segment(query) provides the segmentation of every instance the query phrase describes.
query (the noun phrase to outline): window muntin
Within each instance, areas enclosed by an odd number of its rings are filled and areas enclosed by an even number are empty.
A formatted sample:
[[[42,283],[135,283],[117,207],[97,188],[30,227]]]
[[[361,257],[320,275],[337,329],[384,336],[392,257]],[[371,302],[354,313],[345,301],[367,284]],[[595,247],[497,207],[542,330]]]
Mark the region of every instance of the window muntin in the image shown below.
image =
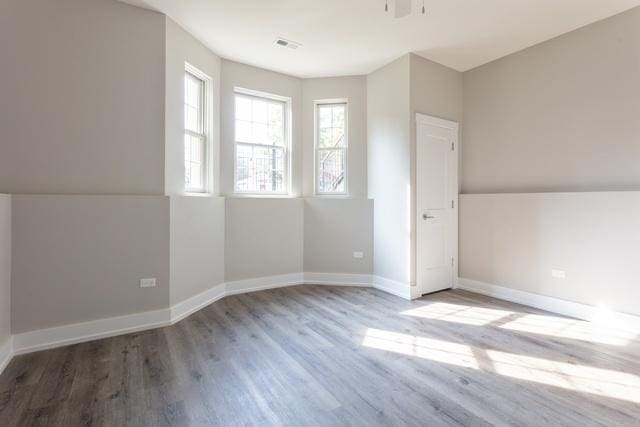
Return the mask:
[[[184,77],[184,157],[185,179],[185,190],[189,192],[205,192],[207,187],[207,146],[206,123],[206,81],[186,69]]]
[[[316,103],[315,161],[316,194],[325,195],[335,194],[340,195],[347,195],[347,150],[348,146],[347,127],[347,102],[337,103]]]
[[[287,125],[288,103],[282,100],[261,96],[236,92],[235,103],[235,191],[239,193],[282,194],[287,194],[288,152],[288,138]]]

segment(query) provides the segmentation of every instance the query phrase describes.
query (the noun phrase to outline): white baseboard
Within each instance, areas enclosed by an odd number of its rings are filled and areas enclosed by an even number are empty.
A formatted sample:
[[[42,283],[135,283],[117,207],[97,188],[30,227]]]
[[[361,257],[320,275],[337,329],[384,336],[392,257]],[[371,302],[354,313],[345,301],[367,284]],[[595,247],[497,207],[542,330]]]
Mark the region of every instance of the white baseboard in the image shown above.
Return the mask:
[[[288,274],[233,281],[217,285],[199,294],[165,309],[103,319],[20,333],[12,336],[12,344],[6,345],[0,348],[0,367],[6,366],[13,355],[17,355],[140,331],[171,325],[185,318],[208,305],[225,297],[231,295],[309,283],[322,285],[345,286],[372,286],[403,298],[411,299],[410,286],[380,278],[376,281],[371,275],[363,274],[319,273],[294,273]]]
[[[225,296],[258,291],[289,286],[299,285],[304,283],[304,273],[294,273],[288,274],[249,279],[227,282]]]
[[[7,366],[14,355],[13,348],[13,337],[10,336],[4,344],[0,348],[0,375]]]
[[[404,283],[396,281],[379,276],[374,275],[372,278],[372,286],[375,288],[383,291],[400,297],[409,300],[415,299],[417,297],[416,293],[415,286],[412,286],[408,283]]]
[[[626,328],[640,329],[640,317],[624,313],[608,311],[604,313],[602,309],[597,307],[542,295],[536,294],[465,278],[458,278],[458,284],[457,288],[489,296],[496,298],[529,306],[566,316],[597,323],[605,322],[611,325],[615,325]]]
[[[13,335],[13,346],[15,355],[37,351],[124,334],[165,326],[171,323],[169,309],[151,311],[73,324],[21,333]]]
[[[222,283],[211,288],[201,293],[187,299],[174,305],[170,309],[170,320],[171,324],[175,323],[183,319],[205,307],[225,297],[226,295],[226,287],[224,283]]]
[[[304,275],[304,283],[309,284],[341,286],[372,287],[372,276],[368,274],[358,274],[336,273],[327,273],[305,272]]]

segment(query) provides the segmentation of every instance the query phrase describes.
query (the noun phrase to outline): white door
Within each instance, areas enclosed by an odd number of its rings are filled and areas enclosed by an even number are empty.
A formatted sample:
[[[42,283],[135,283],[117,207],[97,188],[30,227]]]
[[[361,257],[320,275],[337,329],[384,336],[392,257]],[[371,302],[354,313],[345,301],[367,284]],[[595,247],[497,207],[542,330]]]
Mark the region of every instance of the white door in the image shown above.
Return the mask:
[[[458,136],[458,123],[417,114],[416,179],[416,279],[418,289],[421,295],[453,287],[454,273],[457,269],[457,199],[458,191],[457,174],[458,158],[457,154]]]

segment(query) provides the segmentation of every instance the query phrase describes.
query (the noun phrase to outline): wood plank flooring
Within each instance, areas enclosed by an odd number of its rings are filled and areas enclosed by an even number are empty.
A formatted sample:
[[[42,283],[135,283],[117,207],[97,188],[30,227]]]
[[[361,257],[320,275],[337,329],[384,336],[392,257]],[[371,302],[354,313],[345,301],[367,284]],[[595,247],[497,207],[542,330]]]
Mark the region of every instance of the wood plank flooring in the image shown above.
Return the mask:
[[[442,425],[585,426],[640,426],[640,344],[636,334],[620,329],[606,329],[510,303],[460,291],[441,292],[409,302],[373,289],[306,285],[228,297],[200,311],[173,326],[16,357],[0,377],[0,425],[143,425],[156,426],[217,425],[364,426],[385,425],[438,426]]]

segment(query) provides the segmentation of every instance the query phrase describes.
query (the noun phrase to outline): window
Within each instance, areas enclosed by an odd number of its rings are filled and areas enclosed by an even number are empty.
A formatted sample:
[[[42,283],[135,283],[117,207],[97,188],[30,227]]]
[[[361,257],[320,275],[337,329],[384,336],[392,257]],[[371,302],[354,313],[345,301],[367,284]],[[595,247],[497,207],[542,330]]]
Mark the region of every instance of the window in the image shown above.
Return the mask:
[[[257,193],[288,194],[288,143],[289,137],[288,126],[290,107],[290,101],[285,98],[236,89],[235,100],[235,192],[240,193]]]
[[[338,194],[347,195],[346,174],[347,148],[348,144],[347,131],[347,102],[328,103],[316,102],[315,163],[316,194],[322,195]]]
[[[184,77],[184,155],[185,177],[185,192],[207,192],[208,180],[208,150],[207,139],[208,129],[207,94],[209,79],[203,74],[187,64]]]

